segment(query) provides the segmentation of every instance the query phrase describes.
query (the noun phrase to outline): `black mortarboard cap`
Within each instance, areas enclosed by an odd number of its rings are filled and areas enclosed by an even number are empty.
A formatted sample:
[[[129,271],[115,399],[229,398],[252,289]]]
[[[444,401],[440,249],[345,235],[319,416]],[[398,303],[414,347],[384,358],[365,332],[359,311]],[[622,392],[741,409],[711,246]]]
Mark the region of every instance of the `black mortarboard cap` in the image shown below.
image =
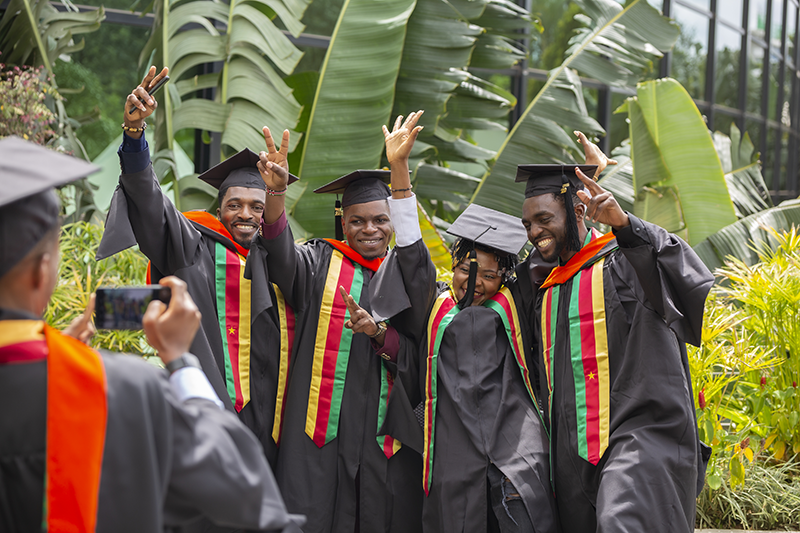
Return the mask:
[[[98,167],[83,160],[44,148],[34,143],[13,136],[0,140],[0,278],[4,275],[29,253],[46,234],[59,224],[60,204],[54,188],[77,180],[98,171]]]
[[[447,230],[449,234],[473,241],[479,244],[505,254],[517,255],[527,242],[527,233],[520,219],[476,204],[470,204]]]
[[[256,166],[259,160],[259,155],[247,148],[246,148],[216,165],[197,177],[219,190],[219,201],[223,198],[227,189],[234,186],[264,190],[266,186]],[[288,185],[299,179],[295,176],[289,173]]]
[[[566,236],[568,249],[575,251],[580,249],[581,245],[572,197],[575,192],[584,189],[583,183],[577,176],[574,169],[579,168],[586,176],[593,177],[597,169],[597,165],[570,165],[548,164],[526,164],[517,166],[516,182],[526,182],[525,199],[550,193],[563,196],[567,220]]]
[[[343,231],[341,221],[343,207],[387,199],[391,194],[389,187],[392,172],[388,170],[356,170],[314,190],[315,193],[322,193],[337,194],[334,212],[335,218],[335,235],[337,240],[344,240]],[[337,199],[339,194],[343,195],[341,202]]]
[[[391,179],[391,170],[356,170],[314,190],[315,193],[330,193],[342,195],[342,207],[386,199],[392,195],[388,186]]]

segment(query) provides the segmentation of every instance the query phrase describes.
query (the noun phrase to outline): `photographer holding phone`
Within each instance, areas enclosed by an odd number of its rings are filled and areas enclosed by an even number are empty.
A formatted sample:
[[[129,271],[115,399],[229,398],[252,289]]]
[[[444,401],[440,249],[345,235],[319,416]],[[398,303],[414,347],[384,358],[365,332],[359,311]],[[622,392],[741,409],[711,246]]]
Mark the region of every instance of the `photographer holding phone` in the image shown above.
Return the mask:
[[[235,416],[225,410],[193,356],[187,352],[202,319],[184,282],[173,276],[160,281],[172,290],[170,305],[151,301],[143,319],[146,336],[167,367],[166,372],[133,356],[97,353],[86,345],[47,326],[40,318],[58,281],[60,206],[53,187],[77,180],[97,170],[93,165],[13,137],[0,140],[0,172],[5,186],[0,192],[0,531],[12,533],[33,531],[118,532],[162,531],[204,517],[224,526],[295,531],[302,518],[288,514],[256,438]],[[78,323],[72,330],[78,338],[91,331]]]
[[[278,384],[280,372],[284,384],[293,337],[294,314],[280,293],[268,281],[264,248],[259,245],[258,232],[267,197],[266,187],[256,167],[258,155],[246,149],[198,176],[219,190],[219,208],[215,216],[204,211],[180,212],[163,193],[152,165],[145,135],[146,121],[158,106],[156,88],[168,73],[167,67],[159,72],[152,66],[144,79],[128,96],[123,108],[123,142],[119,151],[122,172],[110,207],[103,237],[96,259],[103,259],[137,243],[150,262],[149,271],[153,283],[163,276],[175,275],[187,283],[189,293],[203,314],[201,326],[191,345],[212,385],[227,409],[233,411],[256,434],[270,463],[275,459],[279,437],[281,408],[276,406],[283,398]],[[288,131],[282,164],[287,168]]]

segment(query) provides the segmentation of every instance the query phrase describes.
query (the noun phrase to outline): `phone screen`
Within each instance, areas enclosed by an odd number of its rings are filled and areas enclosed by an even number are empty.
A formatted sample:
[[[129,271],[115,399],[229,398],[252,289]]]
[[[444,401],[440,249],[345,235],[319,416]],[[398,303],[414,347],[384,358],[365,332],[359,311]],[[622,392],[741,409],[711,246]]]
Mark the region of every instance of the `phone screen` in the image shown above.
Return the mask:
[[[98,329],[135,330],[142,329],[142,317],[147,307],[152,300],[157,299],[168,305],[171,293],[169,288],[158,285],[139,287],[99,288],[96,292],[95,325]]]

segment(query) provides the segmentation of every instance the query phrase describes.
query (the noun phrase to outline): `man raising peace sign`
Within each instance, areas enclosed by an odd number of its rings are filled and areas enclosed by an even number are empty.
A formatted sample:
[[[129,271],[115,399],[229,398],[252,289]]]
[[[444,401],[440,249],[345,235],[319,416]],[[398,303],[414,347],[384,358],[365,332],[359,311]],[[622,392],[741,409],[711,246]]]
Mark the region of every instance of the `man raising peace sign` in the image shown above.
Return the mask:
[[[98,253],[98,260],[137,243],[150,262],[149,273],[153,283],[166,275],[175,275],[187,283],[189,292],[202,313],[202,324],[190,347],[226,408],[237,413],[239,417],[257,436],[270,463],[274,465],[278,436],[274,421],[280,363],[288,360],[293,332],[293,312],[268,282],[263,248],[259,246],[258,232],[269,192],[256,166],[260,156],[246,148],[198,177],[219,190],[216,216],[204,211],[179,212],[162,191],[152,166],[145,134],[146,120],[157,107],[156,96],[147,93],[169,71],[166,67],[156,76],[156,67],[151,67],[141,84],[132,91],[124,105],[123,142],[119,152],[122,173],[110,207],[105,232]],[[287,169],[288,132],[284,132],[284,143],[279,152],[268,137],[270,161]],[[297,179],[289,175],[288,182]]]
[[[551,439],[552,482],[563,531],[668,532],[693,532],[695,519],[695,497],[702,484],[707,457],[698,439],[685,342],[700,344],[704,302],[714,278],[685,241],[622,210],[612,194],[590,178],[596,166],[519,165],[516,180],[527,182],[522,219],[535,250],[518,271],[518,279],[527,280],[537,258],[558,264],[538,287],[533,283],[538,349],[534,352],[539,368],[539,394]],[[585,225],[587,219],[613,228],[606,236]],[[582,144],[589,142],[579,133]]]

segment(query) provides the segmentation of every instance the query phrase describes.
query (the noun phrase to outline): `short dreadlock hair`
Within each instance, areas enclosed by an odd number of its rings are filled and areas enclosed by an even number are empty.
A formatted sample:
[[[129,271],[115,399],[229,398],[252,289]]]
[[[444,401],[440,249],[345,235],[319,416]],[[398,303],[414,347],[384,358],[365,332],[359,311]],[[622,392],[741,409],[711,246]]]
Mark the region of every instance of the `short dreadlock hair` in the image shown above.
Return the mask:
[[[452,246],[451,253],[453,261],[452,266],[453,269],[465,259],[473,249],[482,251],[486,253],[494,255],[498,263],[499,272],[505,285],[513,276],[515,267],[519,262],[519,258],[517,254],[509,254],[464,238],[459,238]]]

